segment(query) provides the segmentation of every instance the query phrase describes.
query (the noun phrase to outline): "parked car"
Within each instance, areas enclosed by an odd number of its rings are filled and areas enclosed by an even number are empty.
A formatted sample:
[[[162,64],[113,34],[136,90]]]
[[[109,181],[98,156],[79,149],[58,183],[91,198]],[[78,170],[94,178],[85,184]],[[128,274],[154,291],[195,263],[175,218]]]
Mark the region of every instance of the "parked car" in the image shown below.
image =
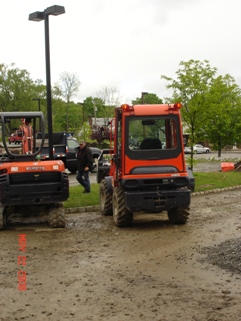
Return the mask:
[[[66,167],[71,173],[75,173],[77,170],[77,163],[76,148],[79,147],[79,144],[76,138],[71,137],[69,138],[68,136],[67,141],[68,147],[68,151],[66,161]],[[93,147],[89,147],[91,150],[93,158],[96,164],[98,158],[101,153],[101,150],[98,148]],[[96,169],[95,169],[91,171],[96,173]]]
[[[8,138],[8,142],[9,144],[13,143],[15,144],[19,144],[21,143],[23,138],[23,134],[22,131],[18,130],[16,132],[11,134]]]
[[[210,151],[210,149],[200,144],[197,144],[193,146],[193,153],[197,154],[198,153],[209,153]],[[191,148],[187,146],[184,149],[184,153],[189,154],[191,153]]]

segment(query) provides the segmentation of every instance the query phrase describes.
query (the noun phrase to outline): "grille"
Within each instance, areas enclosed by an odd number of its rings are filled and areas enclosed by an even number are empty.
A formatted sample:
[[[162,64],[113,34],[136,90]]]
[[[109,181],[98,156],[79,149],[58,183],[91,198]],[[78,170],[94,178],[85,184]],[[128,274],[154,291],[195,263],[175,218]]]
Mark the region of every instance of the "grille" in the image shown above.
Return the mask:
[[[62,180],[61,177],[61,173],[59,172],[32,172],[30,173],[21,173],[10,175],[10,185],[24,184],[29,183],[34,183],[55,182],[59,182]]]

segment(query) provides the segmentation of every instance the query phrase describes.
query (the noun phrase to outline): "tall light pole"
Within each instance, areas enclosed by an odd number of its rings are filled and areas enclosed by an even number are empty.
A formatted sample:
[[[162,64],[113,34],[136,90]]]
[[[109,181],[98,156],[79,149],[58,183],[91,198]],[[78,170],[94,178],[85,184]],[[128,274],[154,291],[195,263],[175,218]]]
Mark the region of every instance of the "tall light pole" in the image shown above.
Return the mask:
[[[142,106],[144,103],[144,95],[148,95],[148,92],[142,92],[141,96],[142,100]]]
[[[65,13],[65,8],[62,6],[55,5],[45,9],[44,11],[40,12],[38,11],[30,14],[29,16],[29,20],[32,21],[36,21],[38,22],[44,20],[45,24],[45,48],[46,70],[46,79],[47,101],[47,106],[48,124],[48,128],[49,150],[49,159],[53,159],[53,149],[52,128],[52,112],[51,85],[50,64],[50,55],[49,34],[49,15],[53,15],[56,16]]]

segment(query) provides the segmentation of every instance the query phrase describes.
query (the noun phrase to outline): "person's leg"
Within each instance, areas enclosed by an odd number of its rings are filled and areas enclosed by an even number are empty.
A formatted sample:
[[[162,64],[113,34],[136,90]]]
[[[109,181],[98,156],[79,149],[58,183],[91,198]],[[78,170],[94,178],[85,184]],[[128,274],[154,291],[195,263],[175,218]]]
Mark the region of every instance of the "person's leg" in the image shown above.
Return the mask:
[[[83,178],[84,173],[85,172],[81,171],[78,170],[76,178],[79,183],[85,188],[86,186],[85,182]]]
[[[90,187],[89,172],[87,171],[86,170],[83,174],[84,177],[85,189],[86,192],[90,192]]]

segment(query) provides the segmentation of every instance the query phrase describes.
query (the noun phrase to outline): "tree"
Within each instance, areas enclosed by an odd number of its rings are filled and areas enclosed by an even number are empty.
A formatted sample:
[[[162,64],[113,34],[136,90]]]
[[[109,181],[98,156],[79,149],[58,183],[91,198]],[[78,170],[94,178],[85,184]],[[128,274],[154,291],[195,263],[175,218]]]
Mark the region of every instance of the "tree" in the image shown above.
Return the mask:
[[[80,133],[80,138],[86,141],[88,141],[89,137],[90,138],[92,130],[91,129],[90,125],[86,122],[82,125]]]
[[[66,125],[65,129],[67,133],[69,130],[69,105],[71,100],[77,93],[79,89],[80,83],[80,82],[77,75],[73,73],[65,72],[64,72],[60,74],[60,82],[56,84],[60,91],[60,96],[64,98],[66,102]]]
[[[148,93],[144,95],[143,99],[145,104],[162,104],[163,102],[164,101],[155,94],[151,93]],[[142,97],[138,97],[134,100],[132,100],[132,104],[135,105],[142,104]]]
[[[116,87],[112,87],[105,86],[98,92],[97,93],[97,97],[101,99],[106,107],[110,107],[114,108],[120,105],[120,95],[118,90]]]
[[[31,78],[29,73],[25,70],[20,70],[19,68],[15,68],[15,64],[11,64],[10,67],[4,64],[0,64],[0,107],[1,111],[24,111],[29,110],[32,103],[32,98],[35,91],[35,84]]]
[[[36,110],[36,106],[34,102],[33,103],[33,98],[40,97],[45,97],[45,91],[42,84],[41,80],[34,81],[30,78],[30,74],[26,70],[22,69],[16,68],[14,63],[9,66],[5,64],[0,64],[0,111],[27,111]],[[13,120],[9,127],[9,133],[13,127],[18,128],[20,124],[19,125],[17,120]]]
[[[209,91],[206,96],[204,115],[203,131],[210,142],[214,144],[214,148],[217,148],[219,158],[221,155],[221,150],[227,145],[232,145],[236,142],[240,142],[241,138],[241,90],[235,83],[234,79],[229,75],[214,78]]]
[[[193,168],[193,145],[197,137],[197,133],[200,133],[203,129],[203,111],[206,105],[205,100],[208,93],[216,72],[217,68],[212,68],[207,60],[201,62],[197,60],[190,60],[187,62],[180,62],[180,68],[176,71],[177,78],[176,80],[166,76],[162,75],[161,78],[166,79],[169,83],[166,87],[173,89],[173,101],[178,101],[182,102],[183,106],[181,112],[183,121],[186,126],[190,136],[191,150],[191,168]]]

